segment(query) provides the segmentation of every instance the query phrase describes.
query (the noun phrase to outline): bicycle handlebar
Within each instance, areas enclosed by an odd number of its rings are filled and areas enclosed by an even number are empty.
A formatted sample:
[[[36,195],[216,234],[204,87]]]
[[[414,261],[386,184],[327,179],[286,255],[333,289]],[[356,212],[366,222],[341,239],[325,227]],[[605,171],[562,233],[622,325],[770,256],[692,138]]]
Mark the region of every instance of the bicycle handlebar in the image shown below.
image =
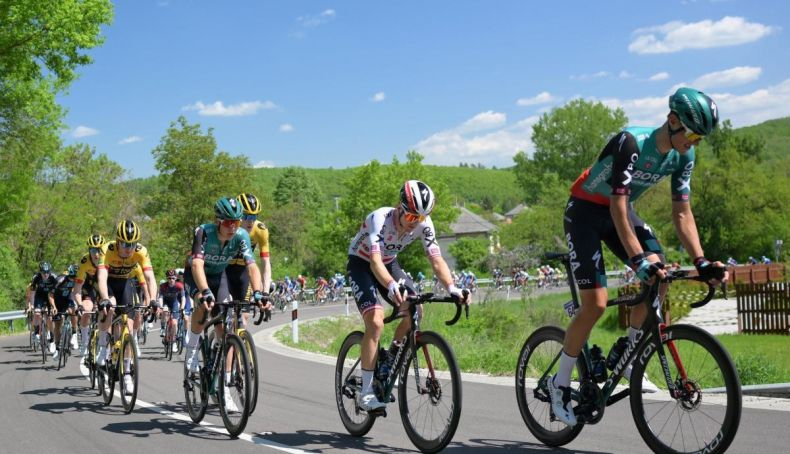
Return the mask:
[[[469,315],[469,305],[461,303],[455,296],[451,295],[444,297],[438,297],[431,293],[424,293],[416,295],[408,295],[406,299],[410,304],[409,310],[411,314],[415,310],[417,305],[428,303],[454,303],[456,306],[456,312],[453,318],[444,322],[448,326],[453,326],[460,318],[463,307],[467,320]],[[398,310],[398,307],[393,307],[392,313],[384,319],[384,324],[389,323],[396,319],[403,317],[403,312]],[[462,292],[464,299],[467,299],[470,290],[464,289]]]

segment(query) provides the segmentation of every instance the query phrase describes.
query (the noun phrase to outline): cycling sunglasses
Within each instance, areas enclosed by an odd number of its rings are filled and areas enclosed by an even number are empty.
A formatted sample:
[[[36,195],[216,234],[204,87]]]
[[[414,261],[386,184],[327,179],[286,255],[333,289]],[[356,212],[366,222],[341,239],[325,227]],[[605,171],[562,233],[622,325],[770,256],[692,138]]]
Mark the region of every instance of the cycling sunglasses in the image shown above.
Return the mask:
[[[706,136],[696,133],[689,128],[681,121],[680,123],[684,132],[684,136],[692,142],[703,139]],[[681,129],[673,130],[671,136],[681,131]]]
[[[128,242],[118,241],[119,246],[122,248],[126,249],[130,249],[136,247],[137,243],[135,242]]]
[[[257,220],[257,215],[253,214],[248,214],[243,216],[243,221],[253,221]]]
[[[426,217],[422,215],[418,215],[407,212],[404,212],[404,216],[405,220],[409,223],[415,223],[424,221]]]
[[[231,219],[227,219],[225,220],[221,220],[220,222],[223,227],[230,228],[238,227],[240,225],[241,221],[241,220],[236,219],[236,220]]]

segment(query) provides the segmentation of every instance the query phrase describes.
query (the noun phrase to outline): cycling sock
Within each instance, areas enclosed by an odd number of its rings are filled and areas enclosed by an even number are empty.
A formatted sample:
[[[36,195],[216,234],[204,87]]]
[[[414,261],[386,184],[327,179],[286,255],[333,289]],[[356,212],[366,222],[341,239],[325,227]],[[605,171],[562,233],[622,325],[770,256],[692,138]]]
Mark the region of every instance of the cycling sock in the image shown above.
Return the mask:
[[[105,346],[107,342],[107,339],[108,333],[104,331],[100,331],[99,333],[98,340],[98,345],[101,346]]]
[[[200,337],[201,336],[197,333],[193,333],[190,331],[188,331],[189,335],[186,341],[187,348],[194,349],[197,347]]]
[[[572,371],[578,357],[573,357],[569,355],[563,350],[561,354],[560,360],[559,369],[555,377],[555,385],[564,387],[568,387],[570,384],[570,378]]]
[[[373,370],[368,370],[362,369],[362,387],[361,394],[364,395],[372,393],[372,383],[374,372]]]
[[[231,381],[231,373],[226,371],[225,376],[225,383],[226,385],[230,385]]]

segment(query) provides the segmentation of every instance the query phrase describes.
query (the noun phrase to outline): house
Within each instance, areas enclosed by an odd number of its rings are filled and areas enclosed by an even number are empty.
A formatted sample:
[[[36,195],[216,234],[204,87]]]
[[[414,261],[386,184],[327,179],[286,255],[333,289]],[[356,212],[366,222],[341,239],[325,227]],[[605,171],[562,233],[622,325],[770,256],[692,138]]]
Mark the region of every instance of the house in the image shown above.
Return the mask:
[[[455,222],[451,223],[449,233],[442,234],[438,236],[437,240],[450,269],[455,268],[456,264],[455,259],[449,252],[449,245],[461,238],[484,238],[489,240],[490,244],[489,251],[492,252],[493,248],[498,245],[498,235],[496,234],[497,226],[464,207],[457,207],[461,212]]]
[[[505,222],[507,223],[511,223],[514,217],[516,216],[522,212],[527,209],[527,206],[522,203],[521,203],[509,211],[504,215],[506,219]]]

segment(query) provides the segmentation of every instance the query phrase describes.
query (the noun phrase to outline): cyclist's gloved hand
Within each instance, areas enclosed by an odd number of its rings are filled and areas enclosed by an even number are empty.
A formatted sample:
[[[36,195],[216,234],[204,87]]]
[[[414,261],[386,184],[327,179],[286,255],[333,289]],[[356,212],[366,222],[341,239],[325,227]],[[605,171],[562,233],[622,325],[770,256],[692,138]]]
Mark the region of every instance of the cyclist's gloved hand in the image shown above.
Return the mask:
[[[639,278],[642,282],[646,283],[656,275],[658,271],[664,269],[664,264],[660,262],[651,262],[644,257],[636,263],[636,273]]]
[[[268,301],[269,297],[269,295],[267,292],[263,292],[259,291],[255,290],[257,291],[254,291],[252,296],[255,303],[259,304],[263,302]]]
[[[460,302],[464,300],[463,294],[461,289],[460,289],[454,285],[450,285],[447,289],[450,296],[457,300],[456,301]]]
[[[211,289],[207,288],[208,289],[204,289],[201,293],[201,297],[200,298],[201,302],[205,303],[209,305],[213,304],[215,300],[215,298]]]
[[[106,299],[99,302],[98,306],[100,310],[104,310],[105,311],[111,308],[112,303],[111,302],[109,299]]]
[[[400,305],[402,298],[400,294],[399,284],[394,280],[391,280],[388,285],[388,299],[396,305]]]
[[[712,263],[703,256],[701,256],[694,259],[694,265],[700,277],[704,278],[706,281],[713,280],[722,280],[724,277],[726,269],[720,263]]]

